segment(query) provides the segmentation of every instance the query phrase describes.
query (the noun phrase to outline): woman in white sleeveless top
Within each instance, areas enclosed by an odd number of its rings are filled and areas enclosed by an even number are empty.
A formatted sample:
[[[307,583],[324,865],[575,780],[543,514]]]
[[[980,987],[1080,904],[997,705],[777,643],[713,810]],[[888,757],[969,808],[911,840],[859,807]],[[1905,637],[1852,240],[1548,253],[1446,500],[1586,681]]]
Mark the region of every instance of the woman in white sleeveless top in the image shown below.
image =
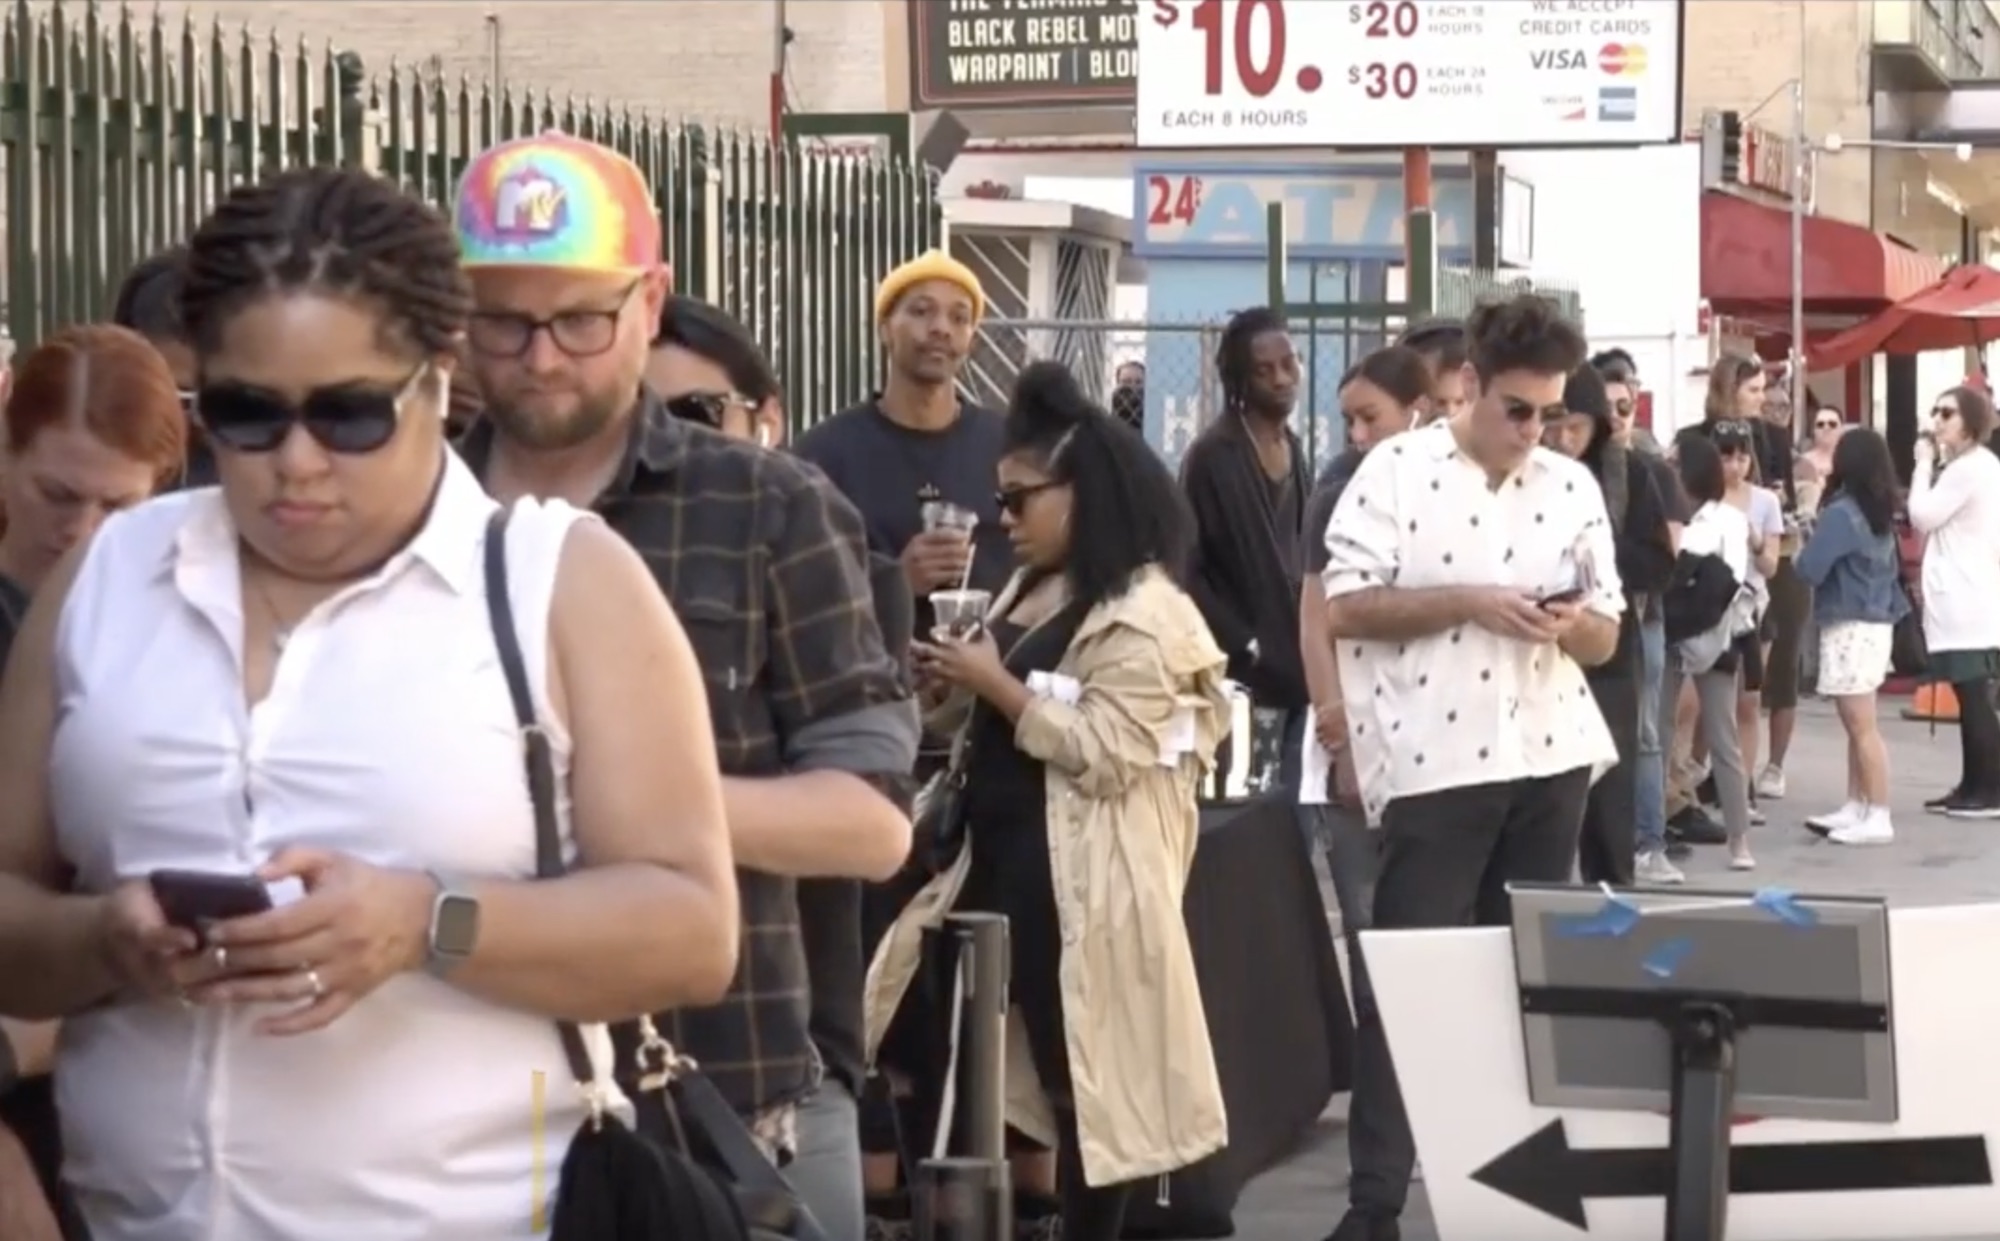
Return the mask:
[[[552,1021],[600,1022],[717,999],[734,971],[737,912],[706,702],[687,639],[636,554],[597,520],[561,505],[520,505],[506,532],[512,606],[538,711],[554,740],[573,873],[540,882],[521,744],[488,619],[481,557],[493,505],[442,439],[452,359],[470,304],[448,224],[384,180],[315,169],[236,191],[201,227],[190,246],[184,313],[200,366],[199,414],[219,461],[221,487],[166,497],[114,518],[37,593],[0,700],[0,1013],[65,1020],[56,1071],[70,1182],[96,1241],[491,1241],[540,1235],[567,1144],[585,1113]],[[214,928],[207,946],[166,924],[147,877],[167,868],[298,880],[301,900]]]

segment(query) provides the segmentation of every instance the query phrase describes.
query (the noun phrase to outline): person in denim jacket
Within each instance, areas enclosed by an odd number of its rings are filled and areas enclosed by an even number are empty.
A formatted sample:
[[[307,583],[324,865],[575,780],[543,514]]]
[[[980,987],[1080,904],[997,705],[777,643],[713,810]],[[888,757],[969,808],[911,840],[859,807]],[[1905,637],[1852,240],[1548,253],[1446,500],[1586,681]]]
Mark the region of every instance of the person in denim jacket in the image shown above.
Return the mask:
[[[1836,445],[1825,504],[1811,538],[1795,560],[1796,571],[1813,589],[1813,618],[1820,631],[1818,691],[1833,700],[1848,740],[1848,799],[1838,810],[1806,819],[1807,827],[1839,844],[1887,844],[1895,838],[1888,803],[1888,757],[1877,719],[1876,694],[1889,669],[1893,627],[1910,609],[1900,584],[1894,520],[1898,493],[1887,445],[1875,430],[1854,427]]]

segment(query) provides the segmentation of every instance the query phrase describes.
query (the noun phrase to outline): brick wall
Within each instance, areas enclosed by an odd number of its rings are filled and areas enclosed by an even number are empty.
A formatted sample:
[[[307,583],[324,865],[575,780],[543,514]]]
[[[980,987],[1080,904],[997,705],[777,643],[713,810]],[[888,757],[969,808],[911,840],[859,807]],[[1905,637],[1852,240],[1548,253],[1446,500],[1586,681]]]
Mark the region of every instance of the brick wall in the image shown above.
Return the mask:
[[[385,70],[391,61],[485,79],[490,68],[487,13],[501,17],[502,63],[507,81],[634,105],[664,114],[768,127],[775,0],[366,0],[166,0],[158,6],[176,19],[188,12],[204,23],[219,18],[228,26],[278,32],[290,42],[304,37],[361,53],[371,70]],[[879,0],[807,0],[786,5],[786,21],[796,34],[790,49],[792,105],[806,111],[877,111],[886,107],[883,9]],[[80,17],[83,4],[72,2],[65,8]]]
[[[1765,0],[1693,0],[1687,5],[1684,113],[1689,130],[1697,128],[1704,109],[1734,109],[1745,113],[1763,104],[1754,121],[1783,135],[1791,129],[1790,100],[1783,87],[1800,72],[1800,10],[1805,14],[1806,132],[1817,140],[1835,132],[1854,139],[1869,136],[1868,59],[1872,25],[1868,0],[1816,0],[1803,4]],[[1870,155],[1859,150],[1820,158],[1818,206],[1820,213],[1864,225],[1870,222]]]

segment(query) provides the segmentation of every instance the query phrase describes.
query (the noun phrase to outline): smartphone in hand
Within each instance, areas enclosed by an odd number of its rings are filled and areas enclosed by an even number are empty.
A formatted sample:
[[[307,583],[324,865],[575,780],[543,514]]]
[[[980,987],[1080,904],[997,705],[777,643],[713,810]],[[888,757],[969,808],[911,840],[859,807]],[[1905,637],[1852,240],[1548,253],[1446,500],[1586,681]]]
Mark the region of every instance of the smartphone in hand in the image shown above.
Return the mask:
[[[1584,597],[1585,591],[1582,586],[1575,586],[1542,595],[1536,599],[1538,607],[1547,608],[1552,606],[1579,603]]]
[[[266,884],[254,875],[186,870],[164,869],[152,872],[149,881],[154,897],[169,924],[205,939],[206,928],[216,923],[267,911],[273,908],[272,894]]]

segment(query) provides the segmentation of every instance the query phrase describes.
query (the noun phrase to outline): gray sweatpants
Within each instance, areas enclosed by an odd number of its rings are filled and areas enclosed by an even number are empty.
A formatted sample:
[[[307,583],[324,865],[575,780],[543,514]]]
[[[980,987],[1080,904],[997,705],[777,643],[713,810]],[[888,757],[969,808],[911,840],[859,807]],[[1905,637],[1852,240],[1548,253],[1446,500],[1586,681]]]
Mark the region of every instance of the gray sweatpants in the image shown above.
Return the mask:
[[[1738,678],[1736,672],[1710,671],[1693,676],[1698,711],[1696,725],[1708,749],[1710,765],[1729,838],[1733,841],[1746,839],[1749,829],[1749,780],[1743,762],[1737,723]],[[1662,711],[1669,736],[1686,674],[1676,670],[1671,673],[1669,691],[1663,696]]]

